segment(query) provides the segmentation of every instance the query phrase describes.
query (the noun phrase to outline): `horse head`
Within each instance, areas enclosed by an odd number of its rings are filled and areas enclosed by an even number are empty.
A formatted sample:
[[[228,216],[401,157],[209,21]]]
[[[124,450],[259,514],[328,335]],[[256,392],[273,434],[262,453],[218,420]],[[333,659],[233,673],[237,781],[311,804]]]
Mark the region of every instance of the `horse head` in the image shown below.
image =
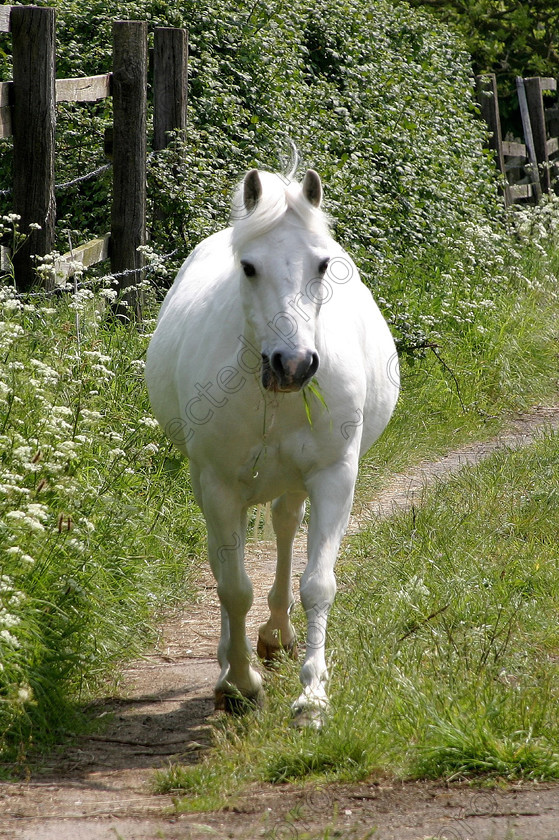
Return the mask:
[[[278,175],[252,170],[245,177],[235,206],[243,211],[238,213],[233,228],[233,248],[237,264],[241,295],[248,329],[262,356],[262,385],[267,390],[284,392],[297,391],[309,383],[318,370],[320,361],[316,346],[319,310],[325,297],[324,276],[328,268],[330,239],[326,217],[321,210],[322,190],[320,178],[314,170],[308,170],[301,185],[289,181]]]

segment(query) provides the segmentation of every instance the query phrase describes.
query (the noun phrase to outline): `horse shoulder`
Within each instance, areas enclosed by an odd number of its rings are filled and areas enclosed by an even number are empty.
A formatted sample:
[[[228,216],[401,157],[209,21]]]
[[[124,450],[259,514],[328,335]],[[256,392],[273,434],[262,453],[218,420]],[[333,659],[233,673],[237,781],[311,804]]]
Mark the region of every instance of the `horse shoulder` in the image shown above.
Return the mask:
[[[199,243],[185,260],[178,272],[174,282],[164,300],[159,314],[158,323],[169,317],[169,313],[197,303],[211,296],[213,286],[217,285],[233,271],[233,254],[231,244],[231,227],[219,231]],[[180,316],[185,316],[182,310]]]
[[[156,328],[149,346],[146,360],[145,377],[154,414],[164,429],[173,419],[182,416],[181,406],[197,392],[191,392],[196,382],[203,379],[207,368],[212,373],[227,338],[227,330],[234,329],[232,277],[234,266],[231,244],[231,229],[225,229],[209,237],[198,245],[183,264],[163,303]]]

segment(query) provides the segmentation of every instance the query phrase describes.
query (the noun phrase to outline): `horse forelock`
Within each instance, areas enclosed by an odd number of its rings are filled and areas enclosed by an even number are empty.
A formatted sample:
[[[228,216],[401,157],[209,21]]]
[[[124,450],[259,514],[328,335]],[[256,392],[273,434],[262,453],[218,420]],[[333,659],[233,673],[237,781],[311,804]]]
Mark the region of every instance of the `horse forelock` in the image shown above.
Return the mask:
[[[327,215],[318,208],[313,207],[304,195],[300,184],[277,174],[260,171],[259,175],[262,186],[262,194],[254,208],[246,211],[243,200],[243,182],[239,183],[234,200],[232,241],[234,253],[238,254],[248,243],[272,230],[284,217],[288,211],[292,211],[300,225],[310,232],[326,235],[330,234]]]

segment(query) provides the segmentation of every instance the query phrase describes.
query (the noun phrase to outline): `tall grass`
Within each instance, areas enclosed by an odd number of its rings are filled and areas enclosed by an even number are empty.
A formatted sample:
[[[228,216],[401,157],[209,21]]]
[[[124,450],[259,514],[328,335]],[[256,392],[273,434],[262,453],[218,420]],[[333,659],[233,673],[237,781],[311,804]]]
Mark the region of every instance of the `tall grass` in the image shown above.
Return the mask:
[[[557,278],[559,274],[559,200],[554,196],[539,207],[512,211],[506,238],[490,236],[475,248],[487,256],[487,262],[472,263],[468,283],[444,264],[449,254],[434,255],[431,268],[415,267],[412,260],[395,273],[391,283],[393,304],[386,310],[389,320],[396,319],[395,310],[406,313],[406,323],[416,325],[414,335],[403,341],[400,358],[402,389],[394,416],[380,441],[373,447],[361,471],[359,490],[365,497],[380,488],[387,471],[398,471],[426,457],[440,454],[472,440],[480,440],[498,433],[509,413],[525,410],[541,401],[553,403],[557,399],[559,376],[557,353]],[[499,273],[487,275],[488,268],[500,264]]]
[[[192,502],[186,465],[174,458],[151,415],[143,382],[143,362],[148,332],[105,318],[104,295],[87,287],[50,296],[18,296],[7,278],[0,290],[0,610],[0,755],[9,762],[16,748],[20,758],[31,744],[55,738],[66,728],[77,701],[86,701],[112,662],[137,652],[155,630],[152,618],[157,607],[189,593],[203,534],[200,517]]]

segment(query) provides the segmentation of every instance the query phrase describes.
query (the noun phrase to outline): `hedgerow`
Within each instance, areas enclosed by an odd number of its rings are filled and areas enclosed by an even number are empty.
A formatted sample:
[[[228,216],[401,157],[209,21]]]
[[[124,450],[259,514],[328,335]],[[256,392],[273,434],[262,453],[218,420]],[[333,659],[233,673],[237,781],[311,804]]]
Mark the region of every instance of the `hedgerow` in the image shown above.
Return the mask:
[[[0,292],[0,775],[4,760],[25,756],[30,746],[57,738],[76,722],[75,714],[115,663],[140,651],[153,635],[153,613],[187,596],[202,544],[201,518],[193,502],[185,465],[174,459],[151,413],[142,378],[147,334],[130,325],[106,322],[102,302],[115,293],[108,282],[102,291],[78,287],[73,294],[20,297],[6,274]],[[0,219],[0,233],[13,234],[16,218]]]
[[[293,142],[301,155],[300,169],[313,165],[325,180],[327,207],[335,221],[335,233],[356,259],[368,283],[384,298],[391,301],[390,282],[395,266],[412,256],[426,271],[445,254],[447,261],[455,261],[456,283],[466,278],[470,268],[460,257],[486,264],[496,247],[482,235],[472,249],[472,231],[494,225],[499,215],[494,167],[483,147],[486,129],[475,113],[469,57],[456,38],[427,15],[403,4],[377,0],[365,5],[355,0],[296,0],[292,3],[248,2],[169,3],[165,0],[117,2],[58,0],[58,76],[69,76],[104,72],[111,68],[111,25],[116,18],[147,20],[150,25],[188,26],[190,38],[189,122],[185,136],[150,161],[151,245],[161,254],[173,253],[174,267],[201,238],[227,223],[232,186],[249,166],[287,171]],[[110,103],[96,106],[65,106],[60,112],[61,156],[58,165],[59,182],[83,173],[85,158],[90,168],[102,161],[102,126],[110,117]],[[68,250],[66,229],[73,231],[73,244],[82,235],[109,229],[108,203],[110,178],[86,183],[59,194],[60,250]],[[402,345],[417,345],[417,325],[403,317],[410,306],[393,301],[400,311],[393,320]]]

